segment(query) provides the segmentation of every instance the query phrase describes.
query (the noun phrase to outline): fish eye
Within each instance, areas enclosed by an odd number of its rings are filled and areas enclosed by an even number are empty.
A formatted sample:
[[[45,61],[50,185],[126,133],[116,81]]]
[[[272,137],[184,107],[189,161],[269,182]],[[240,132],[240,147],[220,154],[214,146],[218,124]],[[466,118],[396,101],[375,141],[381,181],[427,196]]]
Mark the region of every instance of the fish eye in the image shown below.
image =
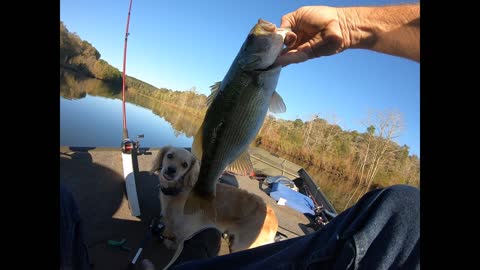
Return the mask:
[[[183,162],[182,165],[183,168],[187,168],[188,166],[187,162]]]
[[[173,158],[173,154],[172,153],[168,153],[167,156],[168,159],[172,159]]]

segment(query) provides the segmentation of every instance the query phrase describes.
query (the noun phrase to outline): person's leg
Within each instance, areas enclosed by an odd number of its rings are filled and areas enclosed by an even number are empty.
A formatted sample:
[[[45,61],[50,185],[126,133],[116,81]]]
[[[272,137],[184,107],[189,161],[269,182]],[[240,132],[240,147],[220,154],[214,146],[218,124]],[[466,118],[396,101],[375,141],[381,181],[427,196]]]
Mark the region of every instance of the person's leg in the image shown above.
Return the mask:
[[[419,190],[413,187],[402,185],[398,185],[389,188],[372,191],[363,196],[356,205],[343,212],[318,232],[304,236],[275,243],[244,251],[203,260],[196,260],[183,263],[171,269],[179,270],[184,269],[346,269],[420,269],[419,249],[420,233],[419,218]]]
[[[82,223],[79,213],[78,207],[70,191],[60,183],[60,269],[90,269],[90,267],[87,247],[84,241]]]
[[[217,256],[220,250],[221,244],[221,234],[219,230],[215,228],[208,228],[199,232],[193,237],[185,241],[183,245],[183,249],[179,257],[175,261],[172,265],[173,266],[180,264],[187,261],[199,259],[205,259]]]

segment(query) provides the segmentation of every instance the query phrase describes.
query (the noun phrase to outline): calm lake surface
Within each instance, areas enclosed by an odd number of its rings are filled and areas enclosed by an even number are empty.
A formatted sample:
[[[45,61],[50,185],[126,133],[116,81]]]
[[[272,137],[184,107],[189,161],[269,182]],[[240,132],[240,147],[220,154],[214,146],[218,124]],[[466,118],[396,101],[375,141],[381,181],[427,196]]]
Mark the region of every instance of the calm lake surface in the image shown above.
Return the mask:
[[[79,79],[70,73],[64,73],[60,78],[60,146],[103,147],[120,147],[122,139],[122,106],[121,95],[115,93],[119,90],[113,89],[101,81],[94,79]],[[143,97],[129,97],[126,106],[128,132],[131,139],[136,139],[137,135],[144,134],[144,138],[140,141],[141,147],[161,147],[167,145],[174,145],[180,147],[190,147],[200,121],[189,115],[184,115],[166,104],[162,106],[161,102],[153,102]]]

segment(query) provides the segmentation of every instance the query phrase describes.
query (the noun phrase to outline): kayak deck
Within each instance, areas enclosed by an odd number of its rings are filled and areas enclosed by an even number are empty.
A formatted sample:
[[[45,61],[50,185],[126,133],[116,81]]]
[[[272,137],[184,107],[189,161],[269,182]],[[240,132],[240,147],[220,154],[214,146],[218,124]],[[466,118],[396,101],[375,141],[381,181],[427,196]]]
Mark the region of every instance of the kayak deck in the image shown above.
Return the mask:
[[[160,202],[158,196],[158,181],[157,177],[149,173],[153,159],[160,149],[147,149],[146,154],[138,155],[138,171],[135,177],[138,197],[142,216],[136,217],[131,216],[126,196],[123,174],[121,153],[120,149],[108,148],[78,148],[60,147],[60,178],[62,182],[73,194],[79,206],[80,213],[82,217],[85,239],[89,250],[90,260],[93,264],[95,269],[124,269],[133,258],[141,242],[144,238],[150,221],[152,217],[159,217],[160,211]],[[305,225],[310,223],[309,219],[302,214],[288,207],[277,204],[264,190],[266,186],[257,181],[245,176],[226,175],[227,180],[252,193],[259,195],[273,208],[279,221],[279,232],[290,238],[300,236],[313,231]],[[139,263],[144,257],[150,259],[155,265],[157,269],[163,268],[170,260],[174,252],[166,249],[158,239],[151,239],[146,245],[138,260]],[[126,238],[125,246],[131,248],[130,252],[107,244],[108,240],[120,240]],[[223,241],[220,255],[228,254],[227,244]],[[266,164],[255,163],[252,157],[255,169]],[[141,264],[137,263],[135,269],[142,269]]]

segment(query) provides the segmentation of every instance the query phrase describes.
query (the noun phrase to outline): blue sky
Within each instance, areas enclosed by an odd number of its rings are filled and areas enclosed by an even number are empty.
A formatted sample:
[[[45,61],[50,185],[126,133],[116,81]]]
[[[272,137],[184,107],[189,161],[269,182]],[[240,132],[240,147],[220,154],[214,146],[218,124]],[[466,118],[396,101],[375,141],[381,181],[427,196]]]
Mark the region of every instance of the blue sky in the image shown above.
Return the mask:
[[[188,90],[195,86],[198,92],[209,95],[209,86],[223,78],[252,26],[261,18],[279,25],[283,15],[306,5],[350,6],[375,5],[415,2],[414,0],[400,1],[374,0],[324,1],[289,0],[196,1],[175,0],[171,1],[133,0],[128,43],[127,74],[156,86],[179,90]],[[365,50],[349,50],[331,57],[324,57],[285,67],[282,71],[276,91],[282,96],[287,107],[287,112],[276,116],[285,119],[301,118],[306,121],[316,114],[332,123],[334,118],[343,129],[364,132],[367,128],[362,124],[370,111],[396,110],[402,114],[405,128],[396,140],[400,145],[408,144],[411,154],[420,155],[420,64],[409,60]],[[102,58],[122,71],[124,39],[129,0],[60,0],[60,18],[71,32],[75,32],[83,39],[88,41],[99,50]]]

